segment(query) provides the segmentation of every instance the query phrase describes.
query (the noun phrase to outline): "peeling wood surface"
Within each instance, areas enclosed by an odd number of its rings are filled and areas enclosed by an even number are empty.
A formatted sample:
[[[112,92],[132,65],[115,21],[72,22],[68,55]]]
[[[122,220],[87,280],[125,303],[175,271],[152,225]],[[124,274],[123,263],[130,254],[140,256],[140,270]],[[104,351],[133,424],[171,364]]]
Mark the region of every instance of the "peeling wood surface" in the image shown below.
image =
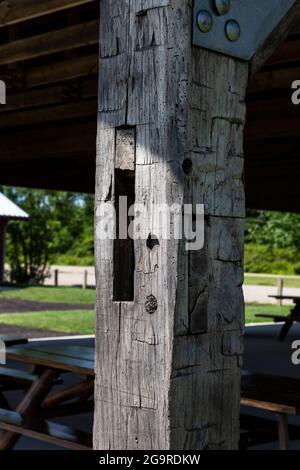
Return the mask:
[[[101,0],[100,70],[96,191],[96,204],[113,202],[115,166],[123,159],[116,152],[116,138],[119,127],[135,126],[135,154],[136,202],[148,209],[148,216],[142,220],[148,234],[156,235],[154,222],[157,215],[151,203],[206,204],[205,247],[197,252],[186,252],[184,242],[160,239],[151,251],[144,240],[135,242],[135,302],[113,302],[113,241],[96,241],[97,302],[97,345],[94,440],[94,449],[237,449],[239,437],[239,390],[244,308],[242,291],[243,273],[243,237],[245,209],[243,175],[243,132],[245,120],[245,95],[248,77],[248,64],[191,46],[192,1],[166,0]],[[192,162],[192,171],[186,175],[181,166],[187,158]]]

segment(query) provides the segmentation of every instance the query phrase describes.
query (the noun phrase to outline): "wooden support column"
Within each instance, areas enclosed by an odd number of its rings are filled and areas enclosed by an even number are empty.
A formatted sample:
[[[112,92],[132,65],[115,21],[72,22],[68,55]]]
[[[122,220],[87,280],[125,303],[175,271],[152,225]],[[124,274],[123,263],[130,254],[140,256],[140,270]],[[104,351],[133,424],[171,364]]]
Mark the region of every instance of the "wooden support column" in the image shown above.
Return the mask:
[[[192,0],[101,0],[100,72],[96,191],[96,260],[97,290],[96,371],[94,449],[237,449],[239,440],[240,374],[244,317],[243,284],[243,242],[245,207],[243,173],[243,134],[246,114],[245,99],[249,70],[247,62],[192,46]],[[99,240],[100,213],[99,208],[114,202],[119,194],[120,152],[124,157],[122,170],[133,173],[135,202],[147,210],[147,216],[141,218],[145,239],[134,243],[133,297],[115,296],[116,268],[117,259],[129,264],[127,248],[116,256],[114,240]],[[185,240],[166,240],[155,232],[154,221],[158,212],[153,204],[205,204],[205,246],[199,251],[186,251]],[[158,236],[156,243],[147,243],[147,234]]]

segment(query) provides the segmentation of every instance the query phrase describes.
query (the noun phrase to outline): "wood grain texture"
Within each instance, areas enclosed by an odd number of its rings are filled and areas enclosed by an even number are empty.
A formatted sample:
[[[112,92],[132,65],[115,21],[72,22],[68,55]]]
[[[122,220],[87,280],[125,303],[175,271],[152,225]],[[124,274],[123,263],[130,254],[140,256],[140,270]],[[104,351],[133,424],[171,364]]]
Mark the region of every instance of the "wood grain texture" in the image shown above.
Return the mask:
[[[243,236],[245,209],[243,175],[243,132],[245,120],[245,95],[248,77],[248,64],[218,54],[191,47],[192,1],[166,0],[101,0],[100,67],[96,191],[97,328],[94,443],[95,449],[237,449],[239,436],[239,391],[243,325]],[[113,302],[113,240],[97,240],[97,206],[114,202],[114,182],[116,156],[116,135],[119,128],[135,127],[136,183],[136,202],[147,209],[147,216],[141,219],[146,234],[158,235],[158,244],[150,251],[145,240],[135,241],[135,302]],[[158,215],[153,203],[178,204],[206,204],[205,247],[197,252],[187,252],[183,241],[165,240],[155,232],[155,221]],[[192,162],[192,171],[186,175],[181,166],[187,158]]]

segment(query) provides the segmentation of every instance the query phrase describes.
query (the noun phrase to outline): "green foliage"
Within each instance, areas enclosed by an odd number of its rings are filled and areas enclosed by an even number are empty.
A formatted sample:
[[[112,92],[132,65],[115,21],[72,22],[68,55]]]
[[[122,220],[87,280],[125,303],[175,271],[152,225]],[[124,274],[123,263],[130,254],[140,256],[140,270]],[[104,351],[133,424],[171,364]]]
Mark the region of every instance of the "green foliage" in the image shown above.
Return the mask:
[[[283,248],[298,250],[300,249],[300,216],[299,214],[262,211],[248,211],[247,215],[245,239],[247,243],[262,245],[274,248],[285,249]]]
[[[7,261],[11,267],[11,274],[12,280],[21,283],[41,284],[44,280],[49,266],[55,262],[62,255],[72,257],[74,261],[78,259],[93,260],[93,197],[88,195],[82,195],[62,192],[13,188],[4,188],[4,194],[27,212],[30,217],[28,221],[17,221],[9,224],[7,232]]]
[[[261,245],[247,244],[245,247],[245,272],[254,273],[277,274],[286,274],[291,275],[295,274],[295,261],[300,262],[299,255],[292,249],[283,249],[271,247],[267,245]]]
[[[247,214],[245,238],[246,245],[245,250],[245,272],[277,274],[300,274],[300,214],[284,213],[264,211],[257,211],[249,210]]]

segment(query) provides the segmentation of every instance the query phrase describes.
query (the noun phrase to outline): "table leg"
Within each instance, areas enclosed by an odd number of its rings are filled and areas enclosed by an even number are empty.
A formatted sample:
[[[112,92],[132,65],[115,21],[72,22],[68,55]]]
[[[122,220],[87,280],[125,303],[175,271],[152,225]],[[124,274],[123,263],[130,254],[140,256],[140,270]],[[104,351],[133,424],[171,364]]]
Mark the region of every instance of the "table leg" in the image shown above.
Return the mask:
[[[18,406],[16,410],[19,413],[23,416],[33,416],[39,408],[41,404],[51,389],[53,384],[53,381],[59,373],[55,370],[51,369],[46,369],[35,381],[30,388]],[[0,450],[8,450],[12,449],[20,437],[20,435],[9,431],[0,431]]]
[[[279,340],[282,341],[284,340],[294,322],[300,322],[300,305],[296,304],[292,310],[281,330],[279,336]]]
[[[278,417],[278,422],[279,442],[279,446],[280,450],[288,450],[289,442],[288,420],[288,416],[285,414],[279,414]]]

